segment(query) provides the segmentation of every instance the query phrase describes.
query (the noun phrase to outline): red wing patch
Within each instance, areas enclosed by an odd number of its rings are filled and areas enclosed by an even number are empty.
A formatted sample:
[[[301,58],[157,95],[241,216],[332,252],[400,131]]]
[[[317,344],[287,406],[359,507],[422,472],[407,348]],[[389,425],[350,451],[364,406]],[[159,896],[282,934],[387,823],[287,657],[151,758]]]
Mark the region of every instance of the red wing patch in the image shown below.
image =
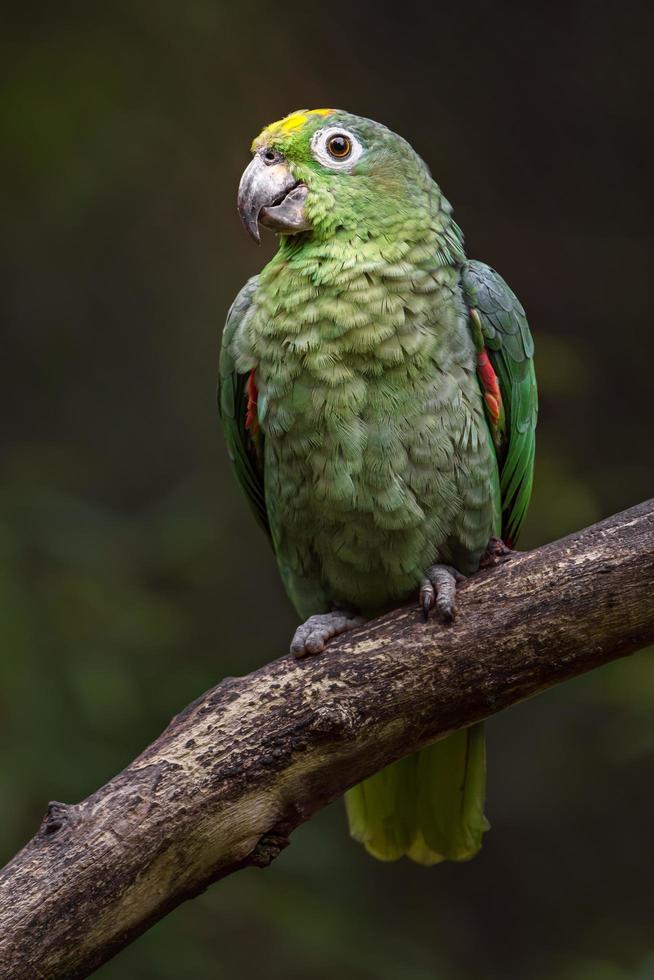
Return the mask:
[[[498,425],[501,417],[502,401],[500,389],[497,376],[491,363],[485,348],[479,352],[477,362],[477,373],[482,386],[484,399],[489,415],[494,426]]]
[[[259,427],[258,423],[257,406],[258,391],[254,375],[254,369],[249,374],[246,386],[247,400],[248,398],[245,422],[245,426],[252,436],[256,436]]]

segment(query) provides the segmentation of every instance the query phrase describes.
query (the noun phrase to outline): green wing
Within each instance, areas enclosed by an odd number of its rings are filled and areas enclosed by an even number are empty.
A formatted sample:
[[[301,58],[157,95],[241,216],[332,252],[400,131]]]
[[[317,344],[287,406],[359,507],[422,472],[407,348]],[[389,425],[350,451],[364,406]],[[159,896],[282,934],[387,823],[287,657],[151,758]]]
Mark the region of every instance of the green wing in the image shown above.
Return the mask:
[[[250,308],[253,294],[257,285],[257,277],[252,277],[237,296],[228,313],[223,334],[219,365],[218,406],[223,425],[228,452],[240,483],[245,491],[259,524],[270,535],[264,492],[263,455],[263,435],[260,430],[248,429],[246,423],[248,408],[248,387],[249,374],[237,374],[231,348],[235,332]]]
[[[507,543],[515,544],[531,497],[535,451],[535,430],[538,405],[536,381],[533,360],[534,345],[524,310],[516,296],[500,276],[488,266],[476,261],[468,261],[462,268],[462,283],[466,302],[471,312],[471,327],[480,347],[485,347],[499,383],[504,408],[497,427],[496,440],[501,485],[503,538]]]

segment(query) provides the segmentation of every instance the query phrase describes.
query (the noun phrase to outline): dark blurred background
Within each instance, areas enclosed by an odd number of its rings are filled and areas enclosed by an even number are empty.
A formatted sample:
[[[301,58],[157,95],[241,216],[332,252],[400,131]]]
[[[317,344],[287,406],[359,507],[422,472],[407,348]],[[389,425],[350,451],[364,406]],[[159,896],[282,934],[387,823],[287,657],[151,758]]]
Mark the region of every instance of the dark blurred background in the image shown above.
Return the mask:
[[[273,251],[271,236],[257,252],[238,224],[234,195],[251,140],[263,125],[298,107],[339,106],[377,119],[400,131],[428,161],[466,233],[469,254],[498,268],[524,301],[535,333],[542,405],[535,494],[522,545],[537,546],[652,495],[652,369],[654,346],[650,290],[654,260],[651,116],[654,13],[643,4],[405,3],[392,15],[370,1],[346,6],[116,0],[113,4],[22,4],[5,13],[0,48],[2,155],[2,378],[0,515],[0,864],[35,831],[48,800],[78,801],[124,766],[181,707],[226,674],[243,673],[284,652],[296,619],[281,590],[272,556],[229,471],[214,402],[217,353],[226,308],[242,284]],[[481,855],[470,864],[425,870],[406,863],[380,866],[347,838],[341,804],[317,815],[269,871],[243,871],[174,913],[97,974],[105,980],[212,980],[216,978],[403,980],[643,980],[654,977],[654,724],[654,670],[646,652],[577,680],[500,716],[489,727],[491,832]],[[246,582],[254,570],[259,581],[260,616],[253,616]]]

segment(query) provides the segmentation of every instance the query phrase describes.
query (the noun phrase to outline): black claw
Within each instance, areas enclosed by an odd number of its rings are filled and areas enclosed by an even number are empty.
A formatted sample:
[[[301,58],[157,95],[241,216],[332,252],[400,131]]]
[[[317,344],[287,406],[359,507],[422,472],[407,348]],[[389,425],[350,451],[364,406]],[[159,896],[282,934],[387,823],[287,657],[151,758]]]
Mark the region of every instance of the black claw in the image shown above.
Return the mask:
[[[432,598],[429,592],[425,592],[422,597],[422,608],[424,621],[427,622],[429,618],[430,611],[432,604]]]

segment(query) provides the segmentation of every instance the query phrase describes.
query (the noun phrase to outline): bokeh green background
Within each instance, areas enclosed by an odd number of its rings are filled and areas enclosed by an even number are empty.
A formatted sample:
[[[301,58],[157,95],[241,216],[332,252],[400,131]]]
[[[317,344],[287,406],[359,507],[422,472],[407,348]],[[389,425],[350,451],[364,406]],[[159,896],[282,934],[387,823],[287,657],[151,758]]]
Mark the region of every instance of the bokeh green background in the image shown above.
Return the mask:
[[[454,205],[471,253],[498,268],[524,300],[536,335],[542,405],[535,496],[522,545],[536,546],[652,495],[652,376],[654,345],[650,288],[654,263],[651,121],[653,17],[642,3],[504,6],[500,3],[405,3],[387,14],[376,4],[320,5],[119,0],[108,3],[23,4],[4,14],[0,47],[2,154],[2,381],[0,507],[0,864],[35,831],[48,799],[78,801],[126,764],[181,707],[226,674],[243,673],[283,652],[295,621],[278,581],[273,559],[229,471],[213,405],[217,352],[225,310],[242,283],[272,252],[270,239],[258,253],[239,226],[234,204],[237,181],[258,128],[296,107],[335,105],[378,118],[406,136],[426,159]],[[174,913],[97,973],[104,980],[208,980],[218,978],[389,980],[644,980],[654,976],[654,674],[650,655],[639,654],[509,711],[489,725],[491,835],[474,863],[430,869],[375,863],[348,839],[340,804],[316,816],[269,871],[243,871]]]

